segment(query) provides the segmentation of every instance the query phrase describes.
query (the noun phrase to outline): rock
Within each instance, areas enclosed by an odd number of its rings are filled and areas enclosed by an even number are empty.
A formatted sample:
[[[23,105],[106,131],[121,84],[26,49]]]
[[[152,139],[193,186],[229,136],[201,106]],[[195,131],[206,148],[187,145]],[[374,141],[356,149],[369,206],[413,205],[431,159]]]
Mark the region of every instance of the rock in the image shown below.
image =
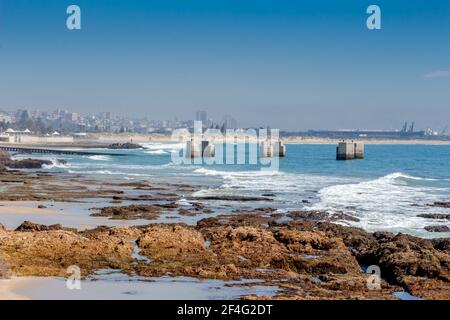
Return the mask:
[[[450,202],[438,201],[432,204],[428,204],[428,206],[432,207],[449,208],[450,208]]]
[[[54,163],[53,162],[49,160],[33,159],[25,159],[23,160],[11,160],[4,163],[5,166],[14,169],[38,169],[42,168],[43,165],[51,165]]]
[[[128,206],[114,206],[101,208],[98,212],[91,214],[91,216],[109,217],[110,219],[117,220],[121,219],[126,220],[146,219],[149,220],[157,219],[161,212],[161,207],[154,205],[130,205]]]
[[[436,250],[432,241],[411,236],[400,233],[396,235],[388,233],[373,233],[377,242],[360,257],[360,261],[367,265],[375,264],[381,268],[382,277],[386,279],[392,283],[401,285],[409,292],[414,295],[426,298],[443,297],[450,300],[450,255],[442,251]]]
[[[416,216],[429,219],[446,219],[450,220],[450,214],[420,214]]]
[[[62,230],[63,226],[59,224],[49,225],[49,226],[33,223],[29,221],[24,221],[20,226],[15,229],[15,231],[26,232],[37,232],[55,230]]]
[[[2,233],[6,232],[6,229],[3,224],[0,224],[0,233]]]
[[[45,209],[48,208],[44,205],[38,205],[38,208],[41,209]]]
[[[277,196],[273,193],[264,193],[260,196],[267,197],[275,197]]]
[[[119,235],[111,233],[106,234],[100,233],[92,234],[91,239],[73,231],[55,230],[36,232],[8,232],[7,237],[0,237],[0,251],[5,262],[17,276],[67,276],[67,268],[72,265],[80,267],[82,277],[87,276],[99,269],[119,269],[129,273],[133,260],[132,256],[133,248],[130,237],[118,229]],[[140,230],[132,229],[138,232]]]
[[[210,200],[231,201],[248,202],[253,201],[273,201],[273,199],[268,197],[248,196],[228,195],[217,195],[215,196],[207,196],[191,197],[190,200]]]
[[[358,223],[359,219],[343,212],[331,213],[324,211],[292,211],[287,214],[287,216],[295,220],[300,220],[300,219],[304,220],[321,221],[335,221],[339,220],[354,221]]]
[[[147,277],[155,277],[166,275],[228,280],[245,278],[262,280],[258,285],[278,286],[280,290],[275,299],[395,299],[392,292],[405,290],[417,296],[429,299],[450,299],[450,254],[450,239],[427,240],[405,235],[386,232],[368,233],[360,229],[321,221],[300,219],[277,224],[277,218],[263,213],[238,213],[202,219],[194,227],[183,224],[154,224],[136,227],[101,227],[80,232],[75,231],[53,230],[34,232],[8,231],[0,234],[0,251],[6,265],[18,275],[53,276],[64,276],[68,266],[76,264],[81,268],[83,276],[88,276],[96,269],[119,269],[126,273]],[[380,290],[370,290],[367,285],[368,275],[361,271],[360,264],[380,266],[382,278]],[[142,254],[150,259],[146,263],[136,262],[132,255],[135,242]],[[43,226],[36,227],[32,225],[29,229],[44,230]],[[236,283],[236,285],[252,285],[247,283]]]
[[[11,158],[10,154],[6,151],[0,150],[0,163],[3,162],[9,161]]]
[[[114,143],[109,145],[108,148],[111,149],[143,149],[143,146],[133,143],[128,142],[124,143]]]
[[[450,228],[447,226],[441,225],[438,225],[434,226],[425,226],[424,229],[430,232],[450,232]]]
[[[0,257],[0,279],[9,279],[11,278],[13,274],[8,264]]]
[[[450,254],[450,238],[437,238],[431,240],[433,245],[436,250],[438,250],[448,253],[446,254]]]

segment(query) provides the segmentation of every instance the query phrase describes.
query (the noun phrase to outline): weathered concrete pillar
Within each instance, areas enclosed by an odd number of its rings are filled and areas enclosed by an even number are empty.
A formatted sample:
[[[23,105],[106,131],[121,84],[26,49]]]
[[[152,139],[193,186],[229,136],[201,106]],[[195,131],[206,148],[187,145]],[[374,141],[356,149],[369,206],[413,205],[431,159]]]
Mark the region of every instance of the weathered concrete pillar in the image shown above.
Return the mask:
[[[260,157],[266,158],[268,157],[272,157],[273,155],[273,146],[270,142],[266,141],[265,141],[260,144]]]
[[[186,142],[186,157],[188,158],[209,157],[214,157],[215,153],[215,150],[214,145],[209,143],[209,141],[203,140],[200,142],[196,142],[193,140],[191,140]]]
[[[273,156],[284,157],[286,154],[286,146],[280,141],[272,142],[268,140],[263,142],[260,145],[260,156],[263,157],[275,157]]]
[[[355,145],[355,159],[364,159],[364,144],[360,142],[356,142]]]
[[[337,147],[337,152],[336,159],[339,160],[350,160],[354,159],[355,155],[355,144],[352,142],[339,142],[339,143]]]
[[[364,159],[364,144],[360,142],[356,142],[356,143],[352,141],[350,142],[342,141],[344,142],[339,142],[338,146],[337,147],[336,159],[339,160],[347,160],[360,159]]]
[[[280,157],[285,157],[286,155],[286,146],[281,141],[277,141],[273,143],[273,146],[274,154],[279,156]]]

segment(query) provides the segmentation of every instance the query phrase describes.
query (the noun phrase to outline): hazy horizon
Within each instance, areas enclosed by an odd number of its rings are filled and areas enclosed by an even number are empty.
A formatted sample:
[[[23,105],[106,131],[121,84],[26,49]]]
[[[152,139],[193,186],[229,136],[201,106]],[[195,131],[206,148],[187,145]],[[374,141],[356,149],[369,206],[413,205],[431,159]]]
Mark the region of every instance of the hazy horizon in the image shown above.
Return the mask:
[[[177,117],[184,120],[193,119],[197,110],[206,110],[210,118],[218,120],[230,114],[244,127],[265,125],[286,130],[331,129],[356,128],[363,129],[400,129],[405,121],[415,121],[418,129],[433,128],[439,131],[450,123],[450,2],[442,0],[432,1],[343,1],[321,0],[308,3],[269,0],[187,1],[178,0],[142,1],[97,0],[53,1],[0,0],[0,109],[37,109],[49,111],[59,108],[83,113],[106,112],[162,120]],[[70,31],[66,28],[66,9],[71,3],[81,6],[82,29]],[[380,5],[382,13],[382,30],[366,29],[366,8],[371,4]]]

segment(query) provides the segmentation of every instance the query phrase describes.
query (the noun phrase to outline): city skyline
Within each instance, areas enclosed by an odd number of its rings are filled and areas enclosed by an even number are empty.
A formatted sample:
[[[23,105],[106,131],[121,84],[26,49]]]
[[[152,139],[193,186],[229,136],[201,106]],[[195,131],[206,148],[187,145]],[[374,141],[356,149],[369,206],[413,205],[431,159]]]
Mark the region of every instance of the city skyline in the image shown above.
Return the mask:
[[[321,1],[306,3],[267,0],[261,1],[148,1],[75,1],[81,8],[82,30],[68,31],[65,24],[68,1],[43,1],[5,0],[0,3],[0,108],[17,109],[22,108],[55,109],[59,106],[81,113],[109,111],[134,117],[148,117],[154,119],[193,119],[197,110],[205,110],[216,120],[232,114],[243,127],[268,125],[286,130],[357,128],[398,128],[406,121],[415,121],[420,126],[441,129],[450,123],[450,42],[450,9],[448,1],[434,1],[432,6],[426,1],[377,1],[382,13],[382,30],[367,30],[366,25],[368,1]]]

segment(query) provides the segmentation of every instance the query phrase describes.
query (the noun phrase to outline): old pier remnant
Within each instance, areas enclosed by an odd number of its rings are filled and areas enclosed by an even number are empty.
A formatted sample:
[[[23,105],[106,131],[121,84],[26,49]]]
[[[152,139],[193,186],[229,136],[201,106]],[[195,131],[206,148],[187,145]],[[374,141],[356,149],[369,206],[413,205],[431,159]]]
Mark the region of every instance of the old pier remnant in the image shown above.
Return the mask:
[[[188,158],[209,157],[214,157],[215,153],[215,149],[213,144],[208,141],[204,140],[198,142],[193,139],[190,139],[192,140],[186,142],[186,157]]]
[[[263,157],[282,157],[286,156],[286,146],[279,140],[273,142],[270,140],[266,140],[260,144],[260,156]]]
[[[339,160],[347,160],[360,159],[364,159],[364,144],[361,142],[355,142],[352,140],[351,142],[345,141],[339,142],[338,146],[337,147],[336,159]]]

